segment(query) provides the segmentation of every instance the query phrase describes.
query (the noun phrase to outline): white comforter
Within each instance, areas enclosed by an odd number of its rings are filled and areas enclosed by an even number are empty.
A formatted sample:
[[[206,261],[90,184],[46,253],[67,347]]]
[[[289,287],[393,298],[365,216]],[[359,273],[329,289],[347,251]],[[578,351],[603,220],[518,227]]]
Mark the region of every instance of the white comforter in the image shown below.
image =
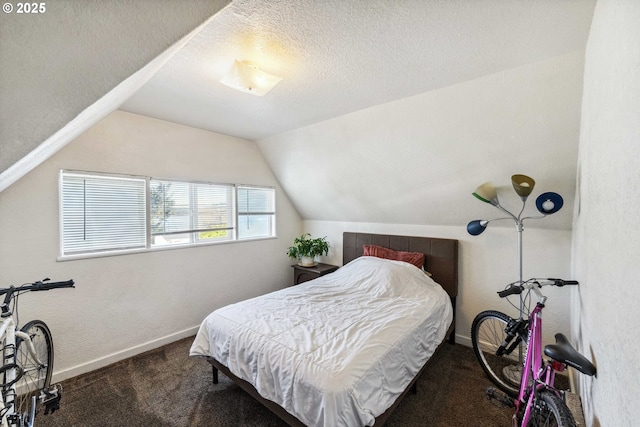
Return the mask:
[[[391,405],[433,353],[443,339],[452,320],[452,309],[449,298],[443,289],[415,266],[402,262],[362,256],[333,273],[305,283],[218,309],[204,319],[190,351],[191,356],[211,356],[226,366],[237,376],[251,383],[263,397],[277,403],[308,426],[368,426]]]

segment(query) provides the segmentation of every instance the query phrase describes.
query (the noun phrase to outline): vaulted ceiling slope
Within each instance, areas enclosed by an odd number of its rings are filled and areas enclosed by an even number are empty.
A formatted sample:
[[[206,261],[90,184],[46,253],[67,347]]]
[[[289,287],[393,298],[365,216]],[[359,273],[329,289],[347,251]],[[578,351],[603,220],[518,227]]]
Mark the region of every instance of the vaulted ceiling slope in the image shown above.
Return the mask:
[[[565,208],[543,221],[527,221],[527,227],[570,230],[572,225],[580,122],[584,52],[571,53],[410,97],[375,106],[258,141],[259,147],[303,219],[348,222],[462,226],[473,219],[504,217],[500,212],[470,195],[480,183],[491,181],[498,186],[501,203],[516,214],[522,207],[511,185],[511,175],[518,173],[529,175],[537,181],[530,202],[543,192],[556,191],[565,198]],[[525,216],[539,216],[533,203],[529,203]],[[512,227],[512,222],[504,221],[495,224]]]
[[[17,9],[0,14],[0,174],[5,171],[50,138],[103,96],[153,60],[225,6],[231,0],[198,0],[176,1],[138,0],[131,1],[77,0],[57,0],[41,3],[45,8],[41,13],[19,14]],[[84,124],[90,126],[110,111],[106,111]],[[15,2],[8,3],[17,7]]]

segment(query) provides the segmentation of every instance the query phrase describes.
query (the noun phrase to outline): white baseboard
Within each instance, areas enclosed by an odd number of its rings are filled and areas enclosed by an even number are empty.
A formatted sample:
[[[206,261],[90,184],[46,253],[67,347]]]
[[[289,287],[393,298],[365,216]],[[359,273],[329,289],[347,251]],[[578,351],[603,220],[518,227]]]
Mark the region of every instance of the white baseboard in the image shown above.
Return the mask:
[[[195,335],[199,327],[199,325],[172,334],[164,337],[149,341],[144,343],[82,364],[69,368],[53,372],[52,383],[59,382],[82,374],[87,373],[114,363],[157,348],[171,343],[187,337]]]
[[[455,336],[455,341],[458,345],[459,344],[469,347],[472,347],[472,343],[471,338],[467,336],[464,336],[457,334]]]

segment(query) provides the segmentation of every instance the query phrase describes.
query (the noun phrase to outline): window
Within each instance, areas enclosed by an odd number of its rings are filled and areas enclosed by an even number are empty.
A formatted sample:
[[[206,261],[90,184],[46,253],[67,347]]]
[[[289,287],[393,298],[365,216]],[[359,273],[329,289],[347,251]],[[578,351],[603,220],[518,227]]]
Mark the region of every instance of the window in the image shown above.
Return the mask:
[[[268,187],[166,180],[144,177],[117,176],[79,172],[62,171],[60,180],[61,216],[61,253],[63,257],[106,252],[133,250],[146,250],[156,248],[275,237],[275,189]]]
[[[164,245],[194,243],[206,241],[221,241],[233,239],[234,222],[233,209],[233,185],[223,185],[156,180],[152,179],[150,183],[151,205],[151,229],[152,245]]]
[[[271,188],[264,188],[243,186],[239,186],[237,190],[238,208],[238,239],[265,237],[271,236],[275,234],[275,190]]]
[[[71,254],[110,250],[146,248],[146,179],[82,174],[63,172],[61,182],[62,204],[62,254]]]

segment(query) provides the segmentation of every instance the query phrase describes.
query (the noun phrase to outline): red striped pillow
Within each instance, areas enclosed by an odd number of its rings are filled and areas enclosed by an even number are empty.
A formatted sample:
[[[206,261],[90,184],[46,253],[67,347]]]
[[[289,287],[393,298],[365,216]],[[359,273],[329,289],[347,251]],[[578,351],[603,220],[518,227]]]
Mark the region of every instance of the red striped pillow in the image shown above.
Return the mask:
[[[421,269],[424,267],[424,253],[413,252],[397,251],[385,247],[374,245],[363,245],[364,256],[372,256],[386,259],[404,261],[412,264]]]

